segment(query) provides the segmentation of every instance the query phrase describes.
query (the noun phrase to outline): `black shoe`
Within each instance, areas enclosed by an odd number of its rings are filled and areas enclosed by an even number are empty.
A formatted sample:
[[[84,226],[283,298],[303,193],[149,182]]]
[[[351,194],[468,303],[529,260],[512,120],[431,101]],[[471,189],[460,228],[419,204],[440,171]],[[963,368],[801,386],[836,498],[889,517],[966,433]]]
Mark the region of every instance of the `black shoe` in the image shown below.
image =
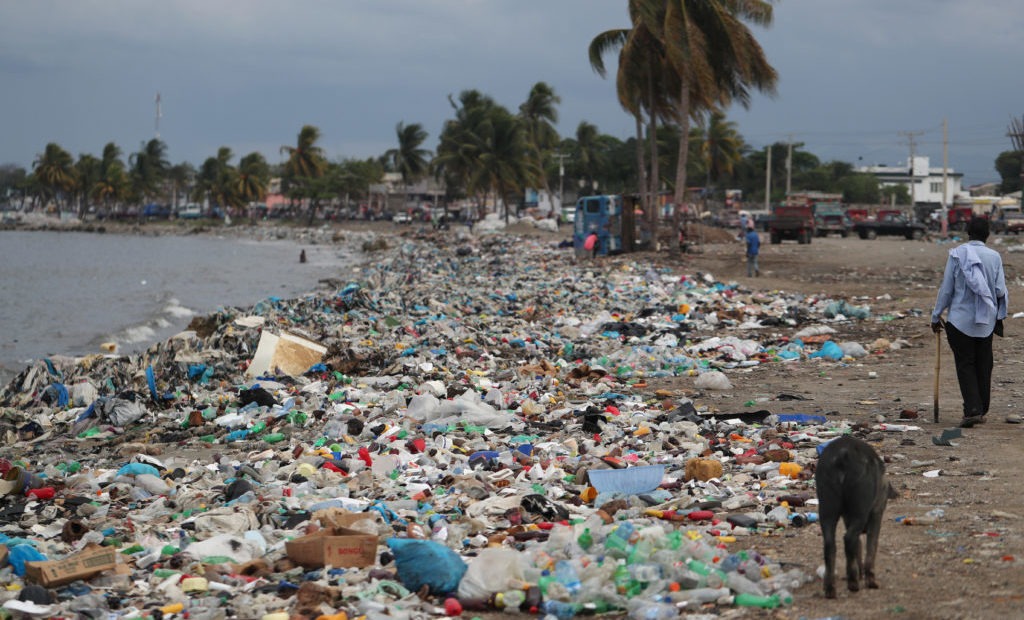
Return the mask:
[[[960,428],[971,428],[976,425],[984,422],[984,416],[980,415],[973,416],[965,416],[961,421],[959,425]]]

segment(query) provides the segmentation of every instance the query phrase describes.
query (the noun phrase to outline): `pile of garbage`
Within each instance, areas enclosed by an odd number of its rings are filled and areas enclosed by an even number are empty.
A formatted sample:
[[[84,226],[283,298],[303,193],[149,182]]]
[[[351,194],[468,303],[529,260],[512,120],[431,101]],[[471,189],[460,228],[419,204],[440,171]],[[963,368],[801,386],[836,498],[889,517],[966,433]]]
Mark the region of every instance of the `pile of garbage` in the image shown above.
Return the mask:
[[[699,394],[732,388],[729,373],[767,364],[840,362],[899,344],[843,342],[838,334],[852,321],[870,320],[870,308],[840,300],[755,291],[633,257],[575,262],[570,252],[530,239],[498,234],[473,237],[454,232],[442,237],[425,234],[370,245],[358,278],[293,300],[270,298],[250,308],[227,308],[193,321],[188,330],[133,356],[50,357],[27,368],[0,392],[4,440],[0,453],[2,607],[13,613],[76,618],[393,618],[469,614],[476,610],[568,617],[615,610],[648,620],[722,606],[783,607],[811,576],[735,544],[740,538],[779,532],[815,521],[812,466],[823,443],[850,430],[842,419],[762,411],[721,414],[701,404]],[[677,391],[648,387],[652,379],[673,380]]]

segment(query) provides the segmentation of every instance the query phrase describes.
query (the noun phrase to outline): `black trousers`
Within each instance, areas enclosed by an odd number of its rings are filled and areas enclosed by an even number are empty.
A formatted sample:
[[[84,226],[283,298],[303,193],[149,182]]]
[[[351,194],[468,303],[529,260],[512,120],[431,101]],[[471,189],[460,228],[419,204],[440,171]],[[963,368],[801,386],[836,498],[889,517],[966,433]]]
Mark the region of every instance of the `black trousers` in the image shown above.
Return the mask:
[[[992,334],[985,338],[971,337],[956,329],[951,323],[947,322],[945,328],[947,339],[954,356],[957,377],[963,401],[964,416],[974,416],[987,414],[990,403],[992,370],[994,365]]]

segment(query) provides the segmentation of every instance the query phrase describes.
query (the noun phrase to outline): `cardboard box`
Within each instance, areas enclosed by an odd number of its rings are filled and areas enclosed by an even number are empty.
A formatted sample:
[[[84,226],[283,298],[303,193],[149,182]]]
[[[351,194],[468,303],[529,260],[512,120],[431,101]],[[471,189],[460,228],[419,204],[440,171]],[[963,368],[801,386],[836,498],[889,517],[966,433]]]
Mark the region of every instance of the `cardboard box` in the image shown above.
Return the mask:
[[[335,567],[365,567],[375,563],[377,554],[378,536],[343,527],[334,527],[327,529],[323,529],[308,535],[286,542],[286,552],[289,559],[305,567],[321,567],[329,565]]]
[[[62,560],[57,560],[26,562],[26,578],[30,581],[46,587],[53,587],[67,584],[78,580],[87,579],[107,570],[115,569],[117,565],[117,552],[115,548],[89,544],[81,551]]]
[[[278,370],[290,376],[297,376],[303,374],[313,365],[320,362],[327,351],[326,347],[296,335],[283,332],[278,335],[263,330],[257,348],[246,373],[248,377],[256,377],[268,372]]]

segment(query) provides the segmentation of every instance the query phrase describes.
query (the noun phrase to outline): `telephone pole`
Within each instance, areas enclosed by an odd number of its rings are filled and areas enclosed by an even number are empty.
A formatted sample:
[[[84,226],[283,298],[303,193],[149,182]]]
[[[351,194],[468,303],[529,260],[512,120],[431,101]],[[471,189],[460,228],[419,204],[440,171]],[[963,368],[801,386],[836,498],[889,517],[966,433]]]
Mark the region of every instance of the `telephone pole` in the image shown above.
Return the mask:
[[[786,162],[786,195],[788,199],[791,192],[791,183],[792,161],[792,150],[793,144],[791,133],[788,137],[787,155]]]
[[[766,147],[767,152],[766,171],[765,209],[770,211],[771,207],[770,203],[771,183],[771,172],[772,150],[771,144]]]
[[[942,210],[941,232],[944,237],[947,233],[948,219],[947,186],[948,156],[948,121],[944,117],[943,122],[943,165]]]
[[[1015,150],[1019,152],[1024,150],[1024,116],[1020,119],[1013,118],[1007,135],[1010,137]],[[1024,209],[1024,161],[1022,161],[1020,175],[1022,191],[1021,198],[1021,205]]]
[[[158,139],[160,138],[160,120],[162,116],[161,105],[161,95],[157,91],[155,99],[156,108],[155,119],[155,138]]]
[[[564,209],[564,160],[569,156],[558,152],[552,156],[558,158],[559,162],[559,208],[560,210]],[[562,213],[558,213],[559,219],[562,219]]]
[[[916,203],[915,192],[915,178],[914,169],[915,147],[915,137],[923,134],[923,131],[900,131],[900,135],[907,137],[909,142],[910,154],[908,162],[909,166],[910,186],[910,203],[912,212]]]

